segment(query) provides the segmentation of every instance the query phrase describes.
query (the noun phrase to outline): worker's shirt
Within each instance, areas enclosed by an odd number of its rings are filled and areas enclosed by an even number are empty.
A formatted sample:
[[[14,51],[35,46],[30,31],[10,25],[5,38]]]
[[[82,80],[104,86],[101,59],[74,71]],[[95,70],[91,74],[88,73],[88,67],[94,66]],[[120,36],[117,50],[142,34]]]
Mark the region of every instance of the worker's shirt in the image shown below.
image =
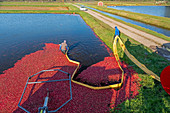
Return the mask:
[[[118,28],[115,28],[115,35],[116,35],[120,36],[120,32]]]
[[[66,43],[62,43],[61,46],[61,50],[66,50],[67,44]]]

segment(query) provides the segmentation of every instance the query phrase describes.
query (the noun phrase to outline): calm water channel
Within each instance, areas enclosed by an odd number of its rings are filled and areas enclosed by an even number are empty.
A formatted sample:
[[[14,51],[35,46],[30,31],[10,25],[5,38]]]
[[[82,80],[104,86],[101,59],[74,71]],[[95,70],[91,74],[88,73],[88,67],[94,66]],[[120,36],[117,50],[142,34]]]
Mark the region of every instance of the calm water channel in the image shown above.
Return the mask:
[[[105,59],[103,58],[109,56],[109,54],[104,46],[101,46],[102,42],[95,35],[91,28],[88,26],[86,24],[83,20],[79,15],[59,14],[0,14],[0,73],[1,73],[5,70],[11,67],[20,59],[26,55],[39,50],[43,47],[44,47],[44,43],[53,43],[57,44],[61,43],[64,39],[66,39],[69,46],[70,47],[69,56],[73,59],[81,62],[84,67],[91,65]]]
[[[149,29],[156,32],[163,34],[170,37],[170,30],[165,29],[154,26],[140,22],[129,19],[119,16],[109,13],[102,11],[89,7],[85,6],[88,8],[99,12],[107,15],[113,17],[124,21],[129,23],[137,25],[143,27],[147,29]]]
[[[112,9],[122,10],[134,12],[139,13],[151,15],[157,16],[166,17],[170,18],[170,6],[108,6],[108,8],[114,8]]]

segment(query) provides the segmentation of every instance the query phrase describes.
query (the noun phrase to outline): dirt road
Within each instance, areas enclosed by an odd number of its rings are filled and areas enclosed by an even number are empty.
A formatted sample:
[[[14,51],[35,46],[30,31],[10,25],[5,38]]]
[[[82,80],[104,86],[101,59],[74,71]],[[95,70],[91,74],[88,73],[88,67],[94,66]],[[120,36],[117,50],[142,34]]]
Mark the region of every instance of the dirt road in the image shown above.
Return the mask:
[[[98,13],[91,10],[90,10],[86,11],[86,12],[98,19],[102,21],[107,24],[113,28],[116,26],[118,27],[121,32],[137,41],[146,46],[152,49],[152,50],[156,50],[155,49],[156,46],[160,46],[166,43],[170,43],[170,42],[167,41],[159,38],[159,37],[154,36],[139,30],[124,24],[109,18]],[[80,6],[74,5],[75,6],[79,8],[80,8]]]
[[[115,28],[116,25],[119,28],[120,32],[132,38],[145,46],[150,48],[153,51],[164,57],[168,60],[170,61],[170,53],[169,48],[170,50],[169,46],[170,48],[170,42],[162,39],[160,38],[147,33],[134,28],[120,22],[116,21],[112,19],[102,15],[98,13],[88,9],[88,11],[85,11],[88,13],[98,19],[102,21],[107,24],[113,28]],[[79,8],[81,7],[79,6],[74,4],[74,6],[78,7]],[[161,47],[164,43],[164,46],[166,45],[166,47],[162,47]]]

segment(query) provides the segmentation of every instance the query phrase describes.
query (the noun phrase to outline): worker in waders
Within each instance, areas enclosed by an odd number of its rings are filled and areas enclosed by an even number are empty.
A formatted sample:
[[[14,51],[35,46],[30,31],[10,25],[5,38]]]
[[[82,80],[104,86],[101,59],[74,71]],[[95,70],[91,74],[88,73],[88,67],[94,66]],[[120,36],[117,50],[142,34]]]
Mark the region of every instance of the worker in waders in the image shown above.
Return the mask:
[[[68,49],[68,47],[66,43],[66,40],[64,40],[64,42],[60,44],[60,50],[61,50],[64,55]]]

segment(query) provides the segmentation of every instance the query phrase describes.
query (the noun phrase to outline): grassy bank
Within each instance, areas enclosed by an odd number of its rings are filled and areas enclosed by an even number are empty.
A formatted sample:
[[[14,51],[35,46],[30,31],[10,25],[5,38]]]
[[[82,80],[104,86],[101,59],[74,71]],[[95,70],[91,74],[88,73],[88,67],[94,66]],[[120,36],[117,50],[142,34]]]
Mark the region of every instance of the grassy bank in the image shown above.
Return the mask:
[[[170,101],[170,96],[165,92],[160,83],[154,80],[149,76],[147,75],[133,63],[130,61],[120,48],[121,47],[118,47],[119,55],[121,59],[121,61],[125,61],[129,66],[129,68],[133,68],[138,74],[141,79],[141,83],[142,87],[139,91],[139,95],[135,98],[124,102],[118,106],[116,107],[118,108],[111,109],[111,112],[166,112],[170,112],[170,104],[169,99]],[[127,36],[123,34],[121,34],[121,38],[125,44],[130,53],[136,57],[140,62],[144,64],[151,70],[158,75],[160,75],[160,74],[164,68],[170,64],[170,62],[155,53],[152,52],[149,48],[145,47],[139,43]],[[69,4],[67,4],[70,10],[68,11],[5,11],[8,13],[36,13],[34,12],[41,13],[71,13],[76,12],[76,13],[81,15],[81,16],[84,20],[94,31],[107,46],[112,49],[112,41],[114,33],[114,29],[107,25],[106,24],[83,11],[79,11],[79,9]]]

